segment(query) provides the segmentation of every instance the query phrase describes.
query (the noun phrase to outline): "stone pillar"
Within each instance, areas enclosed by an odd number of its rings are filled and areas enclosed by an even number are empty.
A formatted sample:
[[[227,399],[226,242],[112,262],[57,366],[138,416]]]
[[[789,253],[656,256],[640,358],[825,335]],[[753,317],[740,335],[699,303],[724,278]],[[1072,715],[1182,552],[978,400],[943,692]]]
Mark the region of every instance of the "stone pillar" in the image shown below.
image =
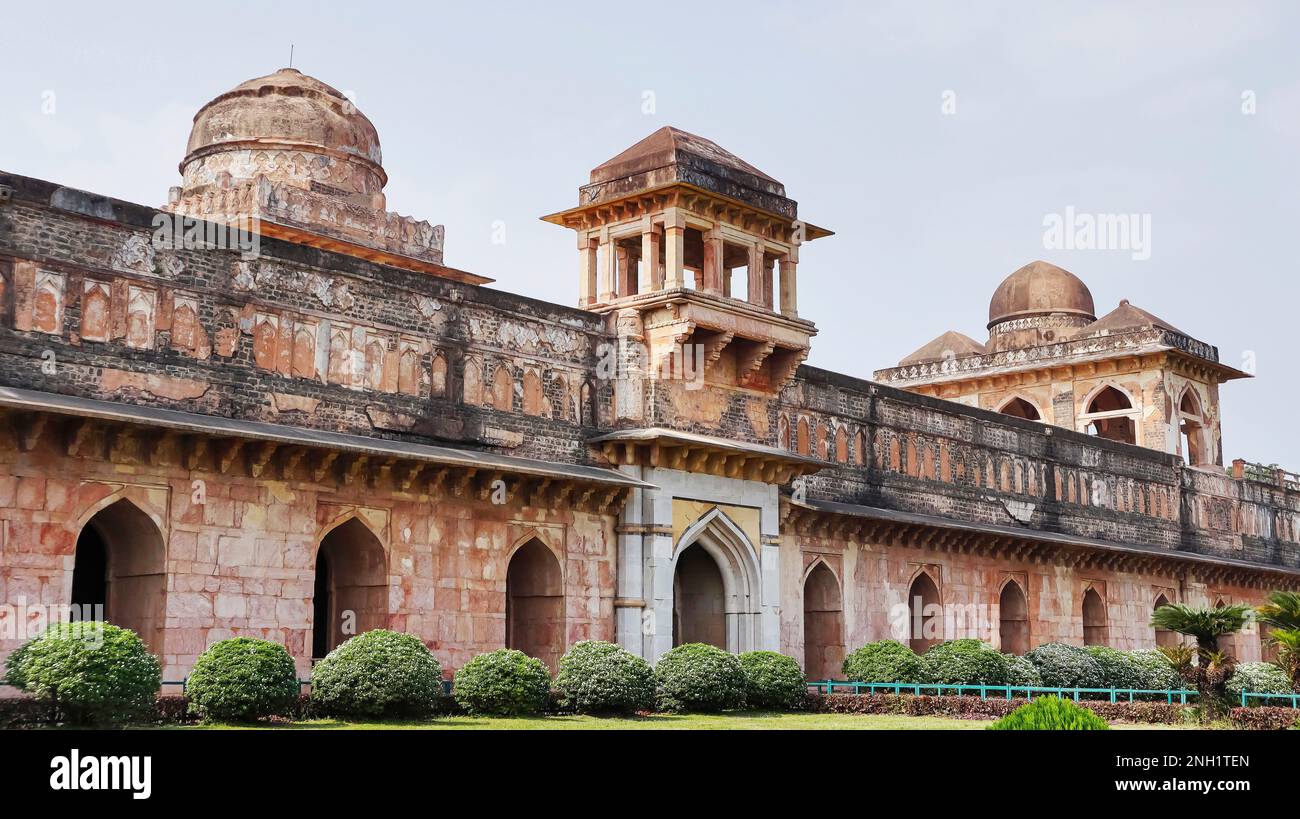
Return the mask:
[[[780,258],[780,311],[782,315],[793,318],[797,316],[797,260],[792,253]]]
[[[657,291],[663,289],[664,283],[663,269],[659,262],[660,256],[661,237],[648,214],[644,219],[642,234],[641,256],[642,262],[646,266],[645,277],[651,291]]]
[[[579,306],[584,307],[590,306],[596,302],[597,295],[598,243],[587,236],[580,234],[578,245],[580,260]]]
[[[618,265],[616,279],[615,292],[617,297],[624,297],[637,294],[639,288],[638,261],[639,250],[621,244],[616,246],[616,261]]]
[[[702,289],[707,292],[715,294],[720,294],[724,292],[723,241],[720,230],[715,227],[704,234],[703,269],[703,278]]]
[[[638,656],[646,656],[642,620],[646,604],[644,597],[644,570],[643,561],[644,511],[648,504],[645,495],[654,490],[632,489],[620,516],[618,529],[617,588],[615,603],[616,642],[626,650]],[[641,467],[634,465],[623,465],[619,470],[633,478],[640,478]]]
[[[615,278],[617,261],[615,244],[610,239],[607,228],[602,228],[599,243],[599,301],[607,304],[615,298]]]
[[[762,243],[756,242],[750,247],[747,300],[752,304],[767,308],[771,308],[771,296],[770,273],[767,264]]]
[[[685,287],[684,270],[684,260],[685,256],[684,243],[686,225],[684,218],[676,208],[670,208],[665,212],[664,233],[665,250],[664,279],[664,289],[679,289]]]
[[[776,279],[775,270],[776,258],[765,254],[763,260],[763,282],[765,301],[765,306],[769,309],[773,309],[775,304],[774,295],[774,286]]]
[[[644,340],[644,328],[640,311],[631,308],[617,310],[615,325],[618,341],[619,358],[617,376],[614,380],[615,406],[616,421],[640,422],[644,415],[643,403],[644,399],[643,385],[646,351]]]

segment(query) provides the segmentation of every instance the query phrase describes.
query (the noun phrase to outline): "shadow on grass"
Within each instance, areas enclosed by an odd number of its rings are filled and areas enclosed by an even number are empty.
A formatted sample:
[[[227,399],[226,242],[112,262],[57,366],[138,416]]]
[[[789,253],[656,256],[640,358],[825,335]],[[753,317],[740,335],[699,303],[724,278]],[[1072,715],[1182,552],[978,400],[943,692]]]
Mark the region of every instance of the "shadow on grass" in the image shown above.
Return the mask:
[[[448,728],[479,729],[504,728],[524,730],[576,728],[581,729],[621,728],[628,729],[651,727],[689,726],[699,723],[746,723],[756,719],[777,720],[794,715],[780,712],[727,712],[706,714],[649,713],[631,715],[587,715],[565,714],[507,716],[475,715],[450,715],[419,719],[363,719],[353,720],[322,718],[292,722],[274,721],[251,723],[202,723],[194,725],[166,726],[175,729],[228,730],[396,730]]]

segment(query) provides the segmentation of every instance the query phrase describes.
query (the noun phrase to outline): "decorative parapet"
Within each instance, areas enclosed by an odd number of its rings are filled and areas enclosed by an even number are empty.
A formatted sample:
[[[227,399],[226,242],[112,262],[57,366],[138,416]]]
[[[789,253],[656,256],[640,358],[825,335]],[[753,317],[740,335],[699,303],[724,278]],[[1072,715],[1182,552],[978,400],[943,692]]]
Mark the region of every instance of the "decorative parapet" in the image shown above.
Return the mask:
[[[1178,457],[805,367],[783,395],[780,439],[792,454],[811,453],[827,466],[807,480],[807,498],[931,516],[972,527],[1007,526],[1023,529],[1031,539],[1059,535],[1142,547],[1151,551],[1229,559],[1265,569],[1300,570],[1300,475],[1241,462],[1233,464],[1237,479],[1220,469],[1185,466]]]
[[[280,182],[259,175],[252,180],[223,188],[211,187],[186,195],[174,187],[165,210],[218,222],[249,219],[260,220],[321,235],[438,265],[443,264],[445,227],[394,213],[371,209],[368,202],[355,202]]]
[[[1248,462],[1242,459],[1235,459],[1232,463],[1231,474],[1234,479],[1274,485],[1288,490],[1300,492],[1300,474],[1289,472],[1276,465],[1267,465]]]
[[[902,387],[938,381],[953,381],[1021,370],[1032,370],[1096,361],[1099,356],[1128,356],[1175,350],[1221,367],[1217,348],[1188,336],[1162,328],[1150,328],[1135,332],[1071,339],[1058,343],[992,353],[964,356],[874,371],[874,381]]]

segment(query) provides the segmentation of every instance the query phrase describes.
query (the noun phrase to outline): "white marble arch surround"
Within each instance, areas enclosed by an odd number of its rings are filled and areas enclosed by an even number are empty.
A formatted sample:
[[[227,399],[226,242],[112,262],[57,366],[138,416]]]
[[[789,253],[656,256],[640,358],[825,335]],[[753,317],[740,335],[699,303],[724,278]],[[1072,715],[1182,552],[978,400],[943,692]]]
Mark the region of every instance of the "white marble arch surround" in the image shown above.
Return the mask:
[[[779,502],[778,487],[767,483],[627,464],[620,470],[658,487],[632,490],[620,520],[616,614],[618,641],[624,648],[653,662],[673,647],[674,575],[678,558],[687,547],[698,544],[715,560],[723,577],[728,651],[780,650]],[[675,542],[672,535],[674,499],[759,508],[761,542],[756,544],[720,509],[711,508],[690,524]]]

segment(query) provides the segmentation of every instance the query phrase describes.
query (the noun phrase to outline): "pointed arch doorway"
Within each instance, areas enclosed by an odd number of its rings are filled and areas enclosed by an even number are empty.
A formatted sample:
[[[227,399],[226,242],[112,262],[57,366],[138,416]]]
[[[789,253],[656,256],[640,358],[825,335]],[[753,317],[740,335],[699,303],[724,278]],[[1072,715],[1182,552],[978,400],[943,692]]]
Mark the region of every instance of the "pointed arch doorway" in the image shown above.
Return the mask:
[[[129,500],[122,498],[100,509],[84,525],[78,537],[74,561],[70,603],[82,607],[79,616],[86,620],[96,616],[94,606],[102,606],[103,618],[111,624],[134,631],[156,655],[162,652],[166,599],[165,545],[162,533],[149,515]]]
[[[681,538],[674,557],[671,613],[673,646],[696,641],[711,644],[734,653],[753,650],[761,644],[761,625],[760,576],[756,550],[739,526],[720,510],[715,507],[689,527]]]

